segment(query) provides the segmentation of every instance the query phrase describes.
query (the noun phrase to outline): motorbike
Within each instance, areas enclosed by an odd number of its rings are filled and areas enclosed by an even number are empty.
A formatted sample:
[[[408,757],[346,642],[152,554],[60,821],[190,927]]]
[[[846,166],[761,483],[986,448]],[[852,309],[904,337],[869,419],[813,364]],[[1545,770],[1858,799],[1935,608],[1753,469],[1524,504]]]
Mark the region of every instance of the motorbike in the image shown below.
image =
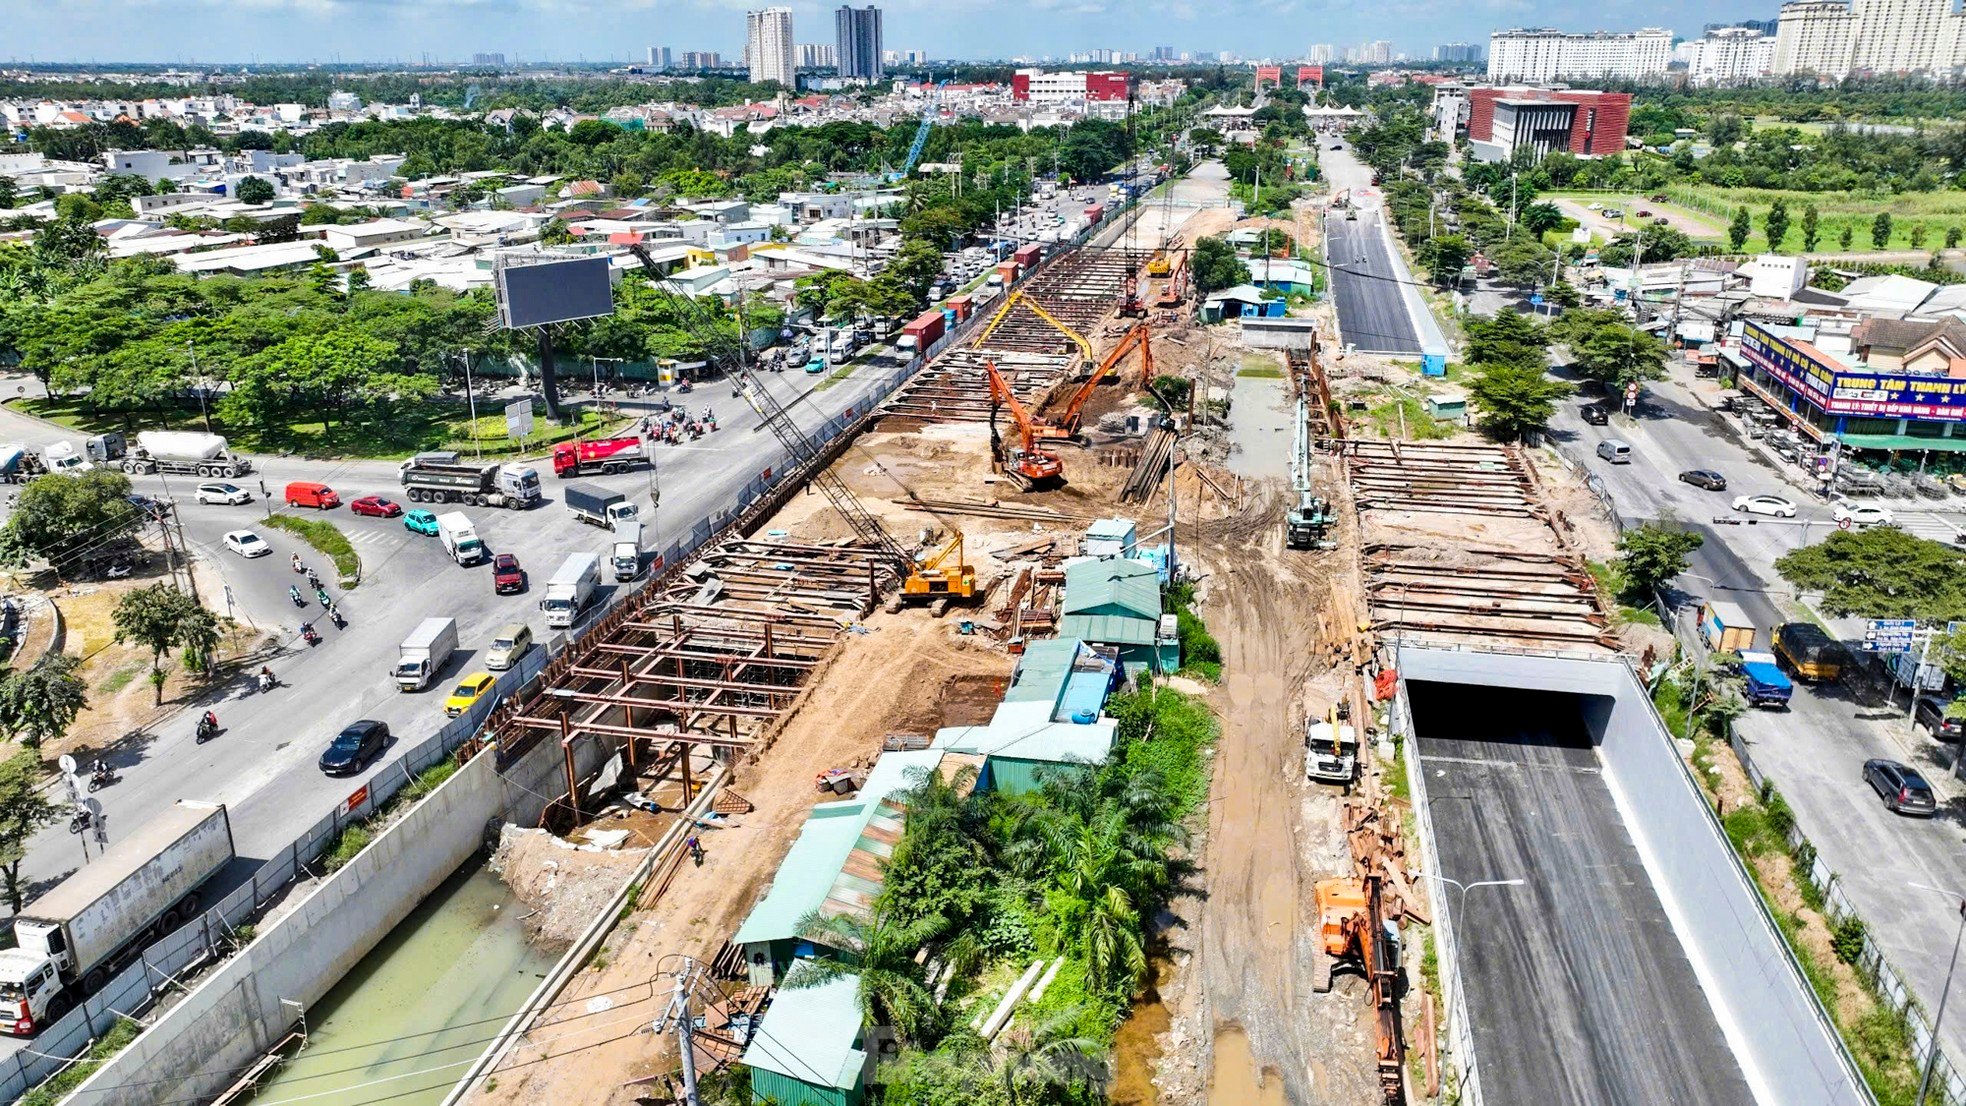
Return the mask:
[[[93,764],[87,784],[87,791],[94,792],[115,782],[113,774],[106,761],[98,758]]]
[[[331,600],[328,594],[323,587],[317,585],[314,589],[314,594],[318,603],[325,608],[331,605]]]
[[[290,586],[289,590],[290,598],[296,607],[304,607],[306,604],[301,592],[297,586]]]
[[[263,693],[272,690],[277,684],[276,679],[270,671],[262,670],[257,677],[257,689]]]
[[[331,606],[328,611],[328,616],[337,630],[346,628],[346,619],[339,611],[337,607]]]
[[[689,394],[693,389],[693,384],[689,381],[685,380],[677,386],[676,391],[682,394]]]
[[[195,735],[195,742],[201,744],[217,735],[218,725],[209,713],[201,718],[197,724]]]
[[[316,571],[309,569],[306,574],[307,581],[309,586],[317,591],[321,590],[322,584],[321,579]]]
[[[309,646],[315,646],[319,644],[322,639],[318,633],[311,624],[303,623],[300,629],[301,635]]]
[[[72,813],[68,825],[68,831],[72,834],[80,834],[87,830],[92,824],[92,818],[87,810],[77,807]]]

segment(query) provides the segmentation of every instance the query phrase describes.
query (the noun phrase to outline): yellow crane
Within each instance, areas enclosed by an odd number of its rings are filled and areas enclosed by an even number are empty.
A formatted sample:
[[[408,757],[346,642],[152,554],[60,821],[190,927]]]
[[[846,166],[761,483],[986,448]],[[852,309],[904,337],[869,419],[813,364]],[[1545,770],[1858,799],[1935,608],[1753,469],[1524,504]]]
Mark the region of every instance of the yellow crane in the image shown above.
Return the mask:
[[[974,567],[967,562],[965,554],[965,536],[961,530],[952,528],[950,539],[924,560],[914,566],[903,582],[901,597],[906,602],[936,602],[935,614],[940,615],[951,601],[970,601],[977,595],[977,575]]]
[[[971,344],[978,349],[987,347],[988,340],[995,330],[1009,315],[1017,304],[1022,303],[1036,315],[1071,341],[1079,350],[1086,367],[1097,361],[1089,341],[1069,326],[1049,313],[1021,291],[1012,291],[1005,298],[1004,302]]]

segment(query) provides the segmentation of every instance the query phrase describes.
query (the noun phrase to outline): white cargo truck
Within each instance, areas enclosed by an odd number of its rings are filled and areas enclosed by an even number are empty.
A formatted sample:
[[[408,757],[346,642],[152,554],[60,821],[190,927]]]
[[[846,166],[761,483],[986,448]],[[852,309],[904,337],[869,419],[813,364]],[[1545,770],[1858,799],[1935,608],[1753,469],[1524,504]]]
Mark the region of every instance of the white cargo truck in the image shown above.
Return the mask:
[[[599,581],[599,556],[591,553],[576,553],[569,556],[548,583],[545,595],[540,604],[548,629],[566,629],[572,627],[579,616],[593,601]]]
[[[432,617],[424,619],[399,646],[399,658],[392,671],[400,690],[408,692],[423,690],[444,667],[459,645],[455,619]]]
[[[640,522],[624,522],[615,527],[609,562],[615,581],[622,582],[632,580],[640,573],[643,526]]]
[[[234,843],[224,805],[182,800],[114,845],[48,893],[33,901],[13,920],[17,947],[0,953],[0,1033],[30,1037],[81,1000],[100,990],[152,937],[171,932],[199,915],[200,888],[234,858]]]
[[[122,459],[121,466],[124,472],[131,475],[155,473],[191,474],[207,478],[221,477],[234,478],[253,470],[249,460],[231,453],[227,439],[220,435],[186,431],[145,431],[138,434],[134,445]]]
[[[43,451],[42,458],[46,471],[53,473],[77,473],[89,471],[95,467],[72,441],[58,441],[47,446]]]
[[[477,535],[468,517],[464,513],[453,511],[437,517],[438,535],[446,552],[459,566],[469,566],[482,563],[489,558],[489,553]]]

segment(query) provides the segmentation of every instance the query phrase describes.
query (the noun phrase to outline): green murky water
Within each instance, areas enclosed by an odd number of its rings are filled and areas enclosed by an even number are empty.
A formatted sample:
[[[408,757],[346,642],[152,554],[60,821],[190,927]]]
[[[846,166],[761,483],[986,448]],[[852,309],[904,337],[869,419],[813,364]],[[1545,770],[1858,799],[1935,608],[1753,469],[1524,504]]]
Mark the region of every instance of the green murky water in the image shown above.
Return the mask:
[[[251,1102],[256,1106],[302,1101],[308,1106],[350,1106],[386,1101],[395,1106],[438,1104],[508,1018],[521,1005],[555,961],[525,943],[520,917],[525,910],[479,857],[468,864],[436,890],[307,1015],[309,1046],[263,1085]]]

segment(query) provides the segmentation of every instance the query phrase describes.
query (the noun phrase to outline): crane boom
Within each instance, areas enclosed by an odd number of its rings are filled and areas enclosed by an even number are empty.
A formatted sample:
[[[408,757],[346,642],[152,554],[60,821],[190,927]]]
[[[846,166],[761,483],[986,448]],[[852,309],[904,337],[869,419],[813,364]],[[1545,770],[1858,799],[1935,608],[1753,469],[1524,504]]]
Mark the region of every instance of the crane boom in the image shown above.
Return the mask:
[[[985,348],[990,337],[998,327],[1020,303],[1027,307],[1037,316],[1058,331],[1077,346],[1086,364],[1092,364],[1096,359],[1089,341],[1069,326],[1055,317],[1019,290],[1008,293],[1002,305],[971,344],[975,348]]]

